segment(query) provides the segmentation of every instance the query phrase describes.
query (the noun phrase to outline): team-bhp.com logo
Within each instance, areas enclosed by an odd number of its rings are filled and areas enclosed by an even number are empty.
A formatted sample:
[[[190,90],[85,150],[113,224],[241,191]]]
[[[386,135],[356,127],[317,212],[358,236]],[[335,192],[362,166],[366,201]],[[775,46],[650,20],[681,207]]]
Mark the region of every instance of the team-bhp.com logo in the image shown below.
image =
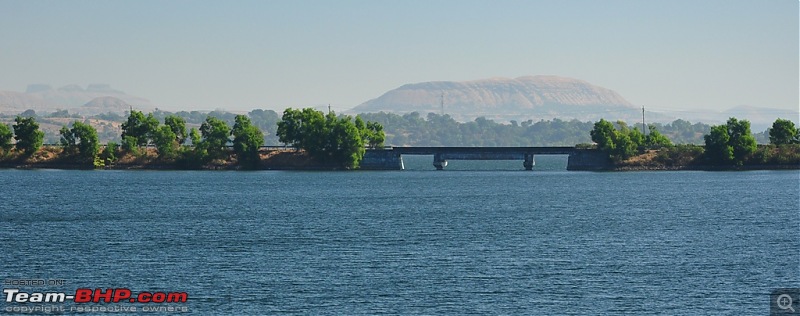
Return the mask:
[[[36,312],[50,313],[55,312],[61,313],[66,312],[126,312],[149,311],[180,312],[187,312],[189,308],[184,305],[180,306],[151,305],[150,303],[186,303],[189,295],[185,292],[134,292],[127,288],[97,288],[93,289],[87,288],[79,288],[74,293],[60,292],[25,292],[18,289],[4,289],[5,303],[19,303],[24,304],[19,306],[6,306],[5,311],[10,312],[21,312],[25,313]],[[102,305],[91,304],[85,305],[81,303],[140,303],[146,305],[138,307],[131,305]],[[32,303],[65,303],[71,302],[80,304],[67,307],[63,305],[28,305]]]
[[[135,303],[185,303],[189,295],[185,292],[139,292],[135,294],[129,289],[123,288],[108,289],[104,290],[99,288],[93,290],[86,288],[81,288],[76,290],[74,294],[69,295],[64,292],[22,292],[18,289],[4,289],[5,298],[5,302],[10,303],[62,303],[66,301],[72,301],[76,303],[101,303],[99,302],[112,303],[126,302]]]

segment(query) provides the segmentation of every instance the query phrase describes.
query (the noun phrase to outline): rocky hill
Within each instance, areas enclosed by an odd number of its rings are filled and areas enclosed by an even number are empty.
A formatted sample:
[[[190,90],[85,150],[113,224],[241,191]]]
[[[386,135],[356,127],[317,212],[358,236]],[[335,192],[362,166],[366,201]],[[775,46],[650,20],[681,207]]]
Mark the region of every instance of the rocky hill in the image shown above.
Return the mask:
[[[497,78],[460,82],[445,81],[408,84],[390,91],[375,99],[366,102],[354,108],[351,112],[383,112],[403,113],[416,112],[425,113],[432,112],[439,113],[443,111],[459,120],[466,121],[482,116],[502,121],[532,119],[548,119],[556,117],[563,119],[575,118],[583,120],[590,120],[602,117],[628,119],[640,114],[640,110],[614,91],[576,79],[554,76],[529,76],[512,79],[508,78]]]

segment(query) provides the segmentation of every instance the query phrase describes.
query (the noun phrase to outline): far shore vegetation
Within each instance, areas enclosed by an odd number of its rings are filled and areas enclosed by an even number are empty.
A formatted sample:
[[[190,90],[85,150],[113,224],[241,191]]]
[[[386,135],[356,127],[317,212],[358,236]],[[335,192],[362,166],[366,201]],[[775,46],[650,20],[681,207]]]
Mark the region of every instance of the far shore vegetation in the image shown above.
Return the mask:
[[[201,120],[199,112],[150,112],[130,111],[127,117],[105,117],[121,123],[98,123],[98,118],[91,119],[58,112],[41,117],[30,110],[14,117],[12,124],[0,123],[0,167],[198,169],[357,169],[367,148],[383,148],[384,144],[422,146],[563,146],[566,141],[579,148],[591,148],[606,152],[613,167],[617,169],[745,169],[761,166],[787,166],[795,168],[800,164],[800,131],[791,120],[778,119],[764,132],[752,133],[749,121],[731,118],[724,124],[714,126],[677,120],[670,124],[650,124],[645,131],[621,121],[613,122],[601,120],[596,123],[558,120],[501,124],[480,117],[472,122],[460,123],[445,115],[429,114],[426,120],[416,113],[402,115],[382,113],[371,113],[352,116],[321,112],[310,108],[297,109],[287,108],[281,116],[270,110],[254,110],[246,115],[217,112],[207,113]],[[62,122],[55,143],[40,127],[40,121]],[[108,135],[109,127],[117,128],[118,135]]]

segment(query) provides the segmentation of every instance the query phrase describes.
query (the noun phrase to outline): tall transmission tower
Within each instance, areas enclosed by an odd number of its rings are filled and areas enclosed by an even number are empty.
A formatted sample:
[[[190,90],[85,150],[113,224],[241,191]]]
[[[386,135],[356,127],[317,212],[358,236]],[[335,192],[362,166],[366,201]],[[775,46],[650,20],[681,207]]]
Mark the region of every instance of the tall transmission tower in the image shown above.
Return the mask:
[[[643,105],[642,107],[642,127],[643,127],[642,131],[643,135],[645,135],[646,137],[647,131],[647,130],[645,122],[645,109]]]

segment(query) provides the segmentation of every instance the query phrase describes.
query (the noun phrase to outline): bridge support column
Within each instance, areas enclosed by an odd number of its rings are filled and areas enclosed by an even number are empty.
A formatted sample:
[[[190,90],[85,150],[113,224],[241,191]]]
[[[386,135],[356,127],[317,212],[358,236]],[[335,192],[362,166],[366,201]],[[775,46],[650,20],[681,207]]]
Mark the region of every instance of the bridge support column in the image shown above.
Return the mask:
[[[447,165],[447,160],[443,159],[442,154],[437,154],[439,153],[435,154],[434,153],[434,157],[433,166],[438,170],[443,170]]]
[[[526,171],[527,170],[532,170],[534,165],[535,165],[534,155],[532,154],[525,154],[524,156],[524,160],[523,165]]]

